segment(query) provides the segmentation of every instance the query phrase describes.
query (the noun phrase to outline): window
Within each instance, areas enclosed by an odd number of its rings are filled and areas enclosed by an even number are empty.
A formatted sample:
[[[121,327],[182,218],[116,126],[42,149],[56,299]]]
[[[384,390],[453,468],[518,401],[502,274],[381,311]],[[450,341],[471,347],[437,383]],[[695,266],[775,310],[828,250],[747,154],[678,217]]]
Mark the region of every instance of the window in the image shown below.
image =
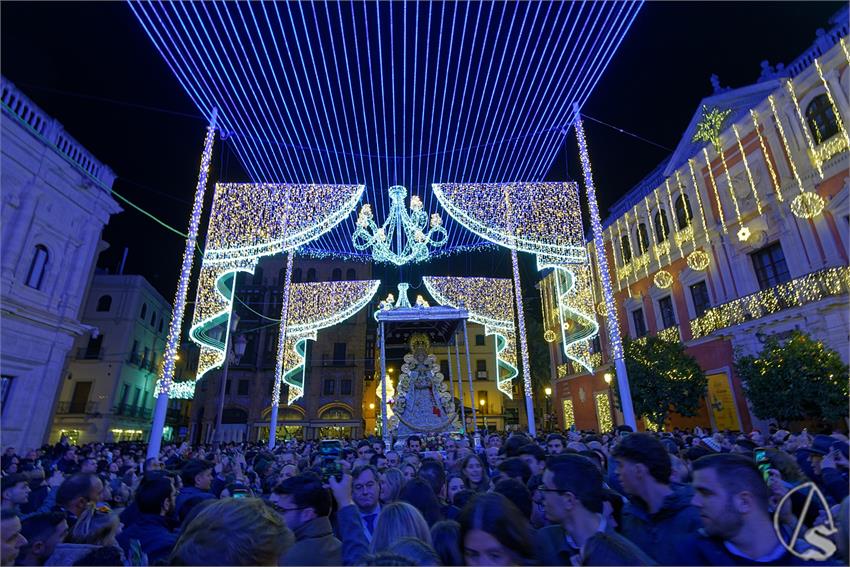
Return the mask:
[[[112,299],[110,295],[104,295],[99,298],[97,303],[96,310],[98,312],[109,312],[111,308]]]
[[[828,98],[827,94],[821,94],[814,98],[808,106],[806,110],[806,118],[810,132],[814,138],[815,143],[819,145],[839,132],[838,122]]]
[[[334,343],[333,352],[333,364],[337,366],[345,365],[346,361],[346,351],[347,343]]]
[[[152,312],[151,315],[150,324],[152,327],[155,326],[156,318],[156,312]]]
[[[90,336],[88,343],[86,347],[84,358],[87,359],[97,359],[101,358],[101,352],[103,339],[104,335],[100,334],[96,337]]]
[[[333,395],[335,388],[335,379],[325,379],[323,385],[323,395]]]
[[[475,345],[478,346],[485,346],[486,344],[485,340],[485,336],[481,334],[476,334],[475,337]]]
[[[351,412],[344,408],[340,407],[334,407],[326,410],[320,415],[320,419],[327,420],[351,420],[353,417]]]
[[[250,381],[245,379],[239,379],[237,387],[237,394],[240,396],[248,396],[250,389]]]
[[[702,316],[710,306],[710,302],[708,294],[706,282],[704,280],[690,286],[689,286],[696,317]]]
[[[49,254],[47,248],[40,244],[36,246],[27,277],[26,282],[26,286],[36,289],[41,289],[43,278],[49,258]]]
[[[143,358],[142,356],[141,366],[143,367],[147,365],[148,361],[149,354],[150,352],[148,347],[144,347]]]
[[[12,384],[14,377],[7,375],[2,375],[0,378],[0,410],[4,409],[6,401],[9,399]]]
[[[644,337],[647,333],[646,324],[644,319],[643,308],[638,308],[631,313],[635,331],[636,338]]]
[[[482,379],[486,380],[488,377],[486,360],[476,360],[476,379]]]
[[[75,382],[68,413],[78,414],[76,413],[85,413],[86,404],[87,404],[91,390],[92,385],[92,381]]]
[[[687,195],[684,193],[680,193],[676,200],[675,205],[676,222],[680,230],[686,228],[690,223],[693,217],[692,210]]]
[[[341,382],[340,395],[352,395],[352,379],[342,379]]]
[[[665,209],[659,209],[654,218],[654,225],[656,240],[658,244],[664,242],[669,234],[669,226]]]
[[[140,314],[140,318],[144,320],[146,318],[147,312],[147,307],[146,303],[143,303],[141,309]]]
[[[488,391],[477,391],[477,397],[478,409],[484,413],[489,413],[488,395]]]
[[[342,270],[339,268],[334,268],[332,272],[332,275],[331,280],[334,281],[340,281],[342,278]]]
[[[649,241],[647,229],[645,223],[641,223],[638,225],[637,234],[638,250],[639,254],[637,255],[641,255],[647,251],[649,246]]]
[[[346,280],[350,281],[354,281],[356,278],[356,273],[355,269],[351,268],[348,268],[346,272]]]
[[[292,281],[296,283],[297,283],[301,282],[302,278],[302,272],[301,268],[295,268],[293,271]]]
[[[790,280],[790,276],[780,243],[776,242],[758,251],[751,254],[753,266],[759,283],[760,289],[764,290],[779,284]]]
[[[164,318],[160,318],[160,319],[157,330],[158,333],[162,333],[163,331]]]
[[[140,400],[141,396],[141,388],[139,387],[135,387],[134,399],[133,406],[138,408]]]
[[[316,272],[315,268],[309,268],[307,272],[306,282],[315,282],[316,280]]]
[[[138,340],[134,340],[133,343],[130,356],[130,361],[134,363],[138,362],[137,357],[138,359],[138,351],[139,345]]]
[[[663,326],[665,329],[676,325],[675,314],[671,296],[667,296],[660,299],[658,303]]]
[[[630,241],[628,235],[621,236],[621,246],[623,262],[624,264],[628,264],[632,260],[632,255]]]

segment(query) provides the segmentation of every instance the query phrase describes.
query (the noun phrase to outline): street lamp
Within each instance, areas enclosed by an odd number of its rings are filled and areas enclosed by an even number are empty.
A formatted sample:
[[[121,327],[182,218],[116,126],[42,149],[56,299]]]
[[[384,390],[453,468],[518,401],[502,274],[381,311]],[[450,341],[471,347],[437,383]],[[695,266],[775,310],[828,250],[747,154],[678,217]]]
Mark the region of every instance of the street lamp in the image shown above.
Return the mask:
[[[609,388],[613,378],[613,377],[611,373],[610,372],[606,372],[604,375],[604,379]]]
[[[544,430],[548,431],[547,424],[550,420],[550,399],[552,392],[551,387],[546,387],[544,390],[546,401],[546,411],[544,417]]]
[[[233,336],[239,322],[239,315],[234,313],[231,319],[231,323],[230,332],[225,339],[225,358],[222,371],[217,415],[214,436],[214,443],[217,447],[221,442],[223,433],[222,428],[222,419],[225,400],[225,390],[227,381],[229,366],[231,361],[238,364],[245,352],[247,343],[247,339],[244,335],[234,336],[232,346],[227,339],[229,336]]]
[[[479,405],[481,406],[482,410],[483,420],[485,432],[486,431],[488,430],[487,421],[486,415],[484,407],[486,405],[486,401],[482,398],[483,399],[479,399]]]

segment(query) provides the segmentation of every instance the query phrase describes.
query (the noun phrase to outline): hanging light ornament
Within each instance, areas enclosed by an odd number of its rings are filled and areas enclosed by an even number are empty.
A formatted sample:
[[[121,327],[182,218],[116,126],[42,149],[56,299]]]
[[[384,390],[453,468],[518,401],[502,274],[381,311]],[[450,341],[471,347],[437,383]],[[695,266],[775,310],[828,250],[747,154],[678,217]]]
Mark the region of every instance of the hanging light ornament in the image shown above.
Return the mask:
[[[696,250],[687,257],[687,263],[690,268],[697,271],[701,271],[706,269],[710,263],[710,259],[707,253],[702,250]]]
[[[377,262],[388,262],[400,266],[412,262],[419,262],[427,259],[429,255],[429,246],[435,248],[443,246],[447,242],[448,234],[442,224],[442,219],[439,213],[433,213],[430,217],[430,227],[428,213],[424,211],[421,199],[415,195],[410,198],[410,213],[405,208],[404,202],[408,190],[401,186],[393,186],[389,190],[391,204],[388,218],[380,228],[375,222],[371,206],[365,203],[361,209],[356,223],[357,227],[352,236],[354,247],[359,250],[372,249],[372,257]]]
[[[661,289],[665,289],[671,286],[673,282],[673,278],[671,274],[666,270],[661,270],[656,273],[653,279],[656,286]]]
[[[816,217],[822,212],[825,207],[825,201],[821,196],[813,192],[805,192],[794,198],[791,204],[792,213],[796,216],[803,219],[810,219]]]

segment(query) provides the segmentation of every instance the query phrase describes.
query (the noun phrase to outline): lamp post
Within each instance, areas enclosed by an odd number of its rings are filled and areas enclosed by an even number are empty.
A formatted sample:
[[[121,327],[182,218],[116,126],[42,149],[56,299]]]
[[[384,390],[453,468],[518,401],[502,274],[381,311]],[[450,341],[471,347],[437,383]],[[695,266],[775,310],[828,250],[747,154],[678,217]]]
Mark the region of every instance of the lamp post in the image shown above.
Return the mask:
[[[483,399],[479,399],[479,404],[481,407],[481,409],[483,417],[483,424],[485,432],[485,434],[488,430],[485,405],[486,405],[486,401],[482,398]]]
[[[613,379],[613,375],[609,372],[605,372],[603,376],[608,388],[608,395],[609,405],[611,409],[612,420],[613,424],[616,424],[616,420],[614,419],[615,415],[613,408],[613,400],[611,394],[611,384]]]
[[[546,410],[544,418],[544,430],[548,431],[546,422],[550,421],[550,400],[552,392],[551,386],[544,389],[546,404]]]
[[[245,352],[247,341],[243,334],[234,338],[231,346],[229,338],[234,334],[239,321],[239,316],[234,313],[231,318],[231,328],[225,339],[225,358],[222,371],[216,422],[214,433],[214,444],[216,448],[220,445],[223,433],[222,428],[222,421],[225,398],[225,390],[227,381],[229,366],[232,359],[237,365]]]

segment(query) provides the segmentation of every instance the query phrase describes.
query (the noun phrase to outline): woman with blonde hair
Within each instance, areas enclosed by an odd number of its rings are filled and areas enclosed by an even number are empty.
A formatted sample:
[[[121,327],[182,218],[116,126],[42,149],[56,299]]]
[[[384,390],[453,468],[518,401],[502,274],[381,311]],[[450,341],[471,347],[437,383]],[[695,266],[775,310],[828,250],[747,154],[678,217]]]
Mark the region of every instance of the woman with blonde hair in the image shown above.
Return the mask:
[[[432,543],[430,531],[427,523],[421,513],[411,505],[405,502],[394,502],[384,507],[378,517],[376,526],[372,535],[371,546],[371,554],[389,550],[400,538],[411,537],[418,539],[429,545]]]
[[[380,475],[380,500],[382,504],[389,504],[397,500],[400,493],[406,482],[406,478],[400,469],[396,468],[389,468]]]
[[[100,507],[90,504],[79,517],[68,537],[68,543],[84,544],[102,546],[117,546],[116,538],[123,526],[118,515],[106,506]]]

